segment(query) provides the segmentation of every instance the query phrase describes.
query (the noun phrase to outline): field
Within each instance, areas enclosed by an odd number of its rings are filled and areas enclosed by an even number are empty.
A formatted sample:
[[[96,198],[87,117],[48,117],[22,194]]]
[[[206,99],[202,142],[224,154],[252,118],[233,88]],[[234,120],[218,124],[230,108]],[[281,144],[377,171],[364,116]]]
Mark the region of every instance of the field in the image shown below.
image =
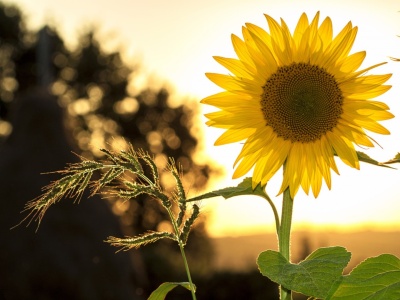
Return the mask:
[[[292,233],[292,261],[297,262],[305,257],[311,252],[320,247],[335,246],[344,246],[352,253],[352,257],[348,267],[345,271],[348,272],[357,264],[368,257],[375,256],[385,253],[393,254],[400,258],[400,231],[390,232],[365,231],[355,232],[337,232],[300,231]],[[277,250],[277,240],[275,234],[269,234],[235,237],[228,237],[214,238],[213,242],[216,252],[214,266],[215,270],[223,270],[246,271],[256,268],[256,259],[259,253],[268,249]]]

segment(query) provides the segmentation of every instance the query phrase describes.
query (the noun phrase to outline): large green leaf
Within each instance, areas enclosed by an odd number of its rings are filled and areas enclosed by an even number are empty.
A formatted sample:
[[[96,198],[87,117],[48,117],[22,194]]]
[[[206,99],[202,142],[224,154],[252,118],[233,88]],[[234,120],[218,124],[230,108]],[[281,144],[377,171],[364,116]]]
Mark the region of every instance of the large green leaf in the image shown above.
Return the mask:
[[[343,270],[349,262],[351,255],[344,247],[330,247],[328,248],[321,248],[317,250],[310,255],[303,261],[298,264],[290,264],[279,252],[268,250],[260,254],[257,261],[259,269],[264,276],[288,289],[310,296],[323,299],[327,296],[333,285],[337,285],[341,279]]]
[[[384,254],[377,257],[369,258],[364,261],[355,268],[353,270],[349,275],[343,277],[343,279],[337,289],[331,291],[326,299],[339,300],[396,300],[400,299],[400,259],[390,254]]]
[[[149,300],[164,300],[167,294],[173,289],[177,286],[182,286],[189,290],[191,290],[191,288],[190,283],[186,282],[164,282],[166,283],[162,283],[157,289],[153,291],[148,299]]]
[[[258,195],[264,197],[265,194],[260,184],[255,187],[255,189],[252,188],[252,177],[247,177],[239,184],[235,187],[229,187],[218,190],[213,191],[205,194],[188,199],[187,201],[196,201],[209,198],[220,196],[224,197],[226,199],[231,198],[236,196],[247,195]]]

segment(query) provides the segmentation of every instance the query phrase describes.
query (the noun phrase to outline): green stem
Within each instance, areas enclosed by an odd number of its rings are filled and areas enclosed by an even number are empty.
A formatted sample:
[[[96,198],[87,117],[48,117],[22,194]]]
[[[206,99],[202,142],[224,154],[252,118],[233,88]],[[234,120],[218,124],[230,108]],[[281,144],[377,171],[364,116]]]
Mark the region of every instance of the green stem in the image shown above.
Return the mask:
[[[274,204],[264,189],[264,194],[261,196],[268,201],[273,211],[274,216],[275,220],[276,231],[279,237],[280,224],[279,217],[279,216],[276,208]]]
[[[195,289],[195,287],[192,281],[190,272],[185,253],[184,248],[182,241],[179,240],[179,245],[181,253],[183,259],[186,272],[190,286],[190,290],[192,295],[192,299],[195,300],[196,300]]]
[[[279,251],[290,263],[290,239],[292,218],[293,204],[293,200],[290,195],[290,191],[288,187],[283,194],[283,203],[282,208],[281,223],[279,229],[278,237],[279,241]],[[291,300],[292,298],[291,291],[281,286],[280,289],[280,300]]]
[[[192,300],[197,300],[196,298],[195,291],[195,287],[192,281],[191,275],[189,267],[185,253],[184,249],[184,245],[180,239],[179,236],[179,229],[178,225],[170,208],[167,208],[168,213],[176,235],[183,260],[185,269],[189,283],[192,296]]]

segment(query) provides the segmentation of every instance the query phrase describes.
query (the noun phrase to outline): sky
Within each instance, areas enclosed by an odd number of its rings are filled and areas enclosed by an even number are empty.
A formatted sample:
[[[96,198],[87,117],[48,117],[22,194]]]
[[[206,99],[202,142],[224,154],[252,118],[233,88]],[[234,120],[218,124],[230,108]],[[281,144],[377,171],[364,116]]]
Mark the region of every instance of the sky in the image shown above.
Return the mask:
[[[100,42],[108,49],[122,51],[124,58],[133,64],[139,63],[143,83],[152,82],[162,84],[166,82],[173,88],[176,99],[187,98],[195,101],[221,90],[205,77],[206,72],[228,73],[213,60],[212,56],[235,57],[230,38],[232,33],[241,36],[241,26],[249,22],[267,29],[264,13],[276,19],[283,18],[293,31],[301,12],[305,12],[312,18],[318,10],[322,19],[328,16],[332,19],[335,35],[349,20],[359,28],[353,52],[367,50],[367,56],[362,68],[384,61],[389,63],[373,71],[377,74],[394,73],[388,84],[393,84],[392,89],[378,99],[387,103],[398,117],[383,123],[392,133],[388,136],[372,136],[381,147],[361,150],[379,161],[390,160],[400,149],[400,63],[392,62],[389,57],[400,57],[400,2],[396,0],[383,0],[377,5],[377,0],[313,0],[249,0],[245,1],[223,0],[190,1],[186,0],[55,0],[8,0],[3,2],[17,4],[27,17],[27,26],[35,31],[48,22],[55,26],[71,48],[77,44],[77,36],[91,26],[98,25]],[[400,230],[400,171],[362,164],[360,170],[353,170],[338,161],[340,176],[333,176],[332,191],[324,187],[318,199],[299,192],[295,199],[294,210],[294,229],[319,229],[326,228],[340,230],[377,229]],[[238,197],[228,200],[217,198],[205,200],[201,203],[203,213],[207,215],[210,234],[214,236],[249,234],[274,230],[273,214],[266,201],[253,197]],[[213,189],[236,185],[243,179],[231,180],[233,172],[232,164],[241,148],[240,144],[214,147],[213,143],[222,132],[217,129],[207,128],[204,124],[205,118],[200,116],[198,127],[204,138],[203,153],[210,156],[226,169],[226,176],[213,181]],[[268,183],[267,191],[280,211],[281,196],[276,197],[282,176],[280,172]],[[209,107],[202,107],[204,113],[213,110]]]

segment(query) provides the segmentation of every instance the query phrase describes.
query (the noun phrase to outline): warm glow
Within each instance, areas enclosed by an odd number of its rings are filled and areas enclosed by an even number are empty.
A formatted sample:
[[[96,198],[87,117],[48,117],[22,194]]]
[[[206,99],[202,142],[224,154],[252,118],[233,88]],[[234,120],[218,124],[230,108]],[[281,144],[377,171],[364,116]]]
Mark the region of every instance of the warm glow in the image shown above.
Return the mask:
[[[6,121],[0,120],[0,137],[4,137],[9,136],[9,135],[12,131],[12,127],[11,123],[10,123]]]
[[[267,13],[276,19],[284,18],[292,30],[302,11],[312,16],[317,11],[321,11],[321,19],[330,16],[333,21],[335,35],[350,20],[359,30],[352,52],[367,50],[367,56],[362,67],[383,61],[389,62],[377,70],[376,74],[394,73],[388,82],[394,88],[377,99],[388,104],[396,118],[382,124],[392,132],[389,136],[371,136],[379,142],[383,149],[378,146],[370,150],[360,149],[380,161],[391,159],[400,149],[400,107],[399,102],[400,86],[399,63],[391,61],[388,57],[400,57],[400,2],[393,0],[386,0],[377,5],[376,0],[282,1],[234,1],[229,0],[211,1],[140,1],[106,0],[90,1],[44,0],[40,1],[22,0],[9,0],[4,2],[18,4],[27,16],[29,28],[37,29],[46,21],[56,26],[71,47],[76,44],[75,35],[81,32],[80,26],[94,23],[101,24],[101,31],[106,47],[122,50],[120,46],[125,45],[124,57],[142,60],[143,72],[169,81],[174,85],[177,94],[200,98],[221,91],[204,76],[205,72],[227,73],[211,56],[235,57],[230,40],[231,32],[241,36],[241,27],[246,21],[267,28],[263,13]],[[324,186],[317,200],[301,192],[296,196],[294,208],[294,227],[355,229],[366,228],[399,230],[400,226],[399,212],[400,208],[398,185],[400,181],[400,171],[370,166],[362,163],[360,171],[350,169],[337,162],[341,176],[333,176],[332,192]],[[236,199],[225,200],[218,198],[202,201],[203,213],[207,214],[210,232],[213,236],[248,234],[274,230],[273,214],[267,203],[261,199],[240,197]],[[230,180],[233,173],[232,164],[242,145],[216,147],[212,145],[222,131],[205,127],[205,118],[201,117],[201,124],[196,124],[205,134],[204,148],[206,153],[226,168],[226,176],[214,181],[208,188],[221,188],[239,183],[242,179]],[[77,114],[82,114],[94,108],[102,92],[99,88],[93,87],[90,99],[82,99],[74,103],[70,109]],[[114,110],[128,114],[134,113],[137,107],[133,99],[127,98],[116,104]],[[281,179],[278,174],[268,185],[267,190],[272,198],[278,193]],[[104,147],[104,141],[93,132],[91,148]],[[160,139],[159,133],[151,133],[147,136],[148,142],[156,148]],[[171,137],[170,144],[181,145],[174,132],[165,132]],[[64,87],[56,82],[52,88],[60,92]],[[274,200],[279,210],[281,198],[277,196]],[[202,107],[203,112],[213,110],[209,107]],[[110,32],[114,33],[114,38],[109,39]],[[14,88],[11,81],[8,88]],[[74,75],[65,73],[66,77]]]
[[[129,97],[127,97],[122,100],[115,103],[114,108],[115,112],[119,113],[120,114],[125,114],[127,115],[136,113],[139,108],[139,104],[137,100],[133,98]]]

